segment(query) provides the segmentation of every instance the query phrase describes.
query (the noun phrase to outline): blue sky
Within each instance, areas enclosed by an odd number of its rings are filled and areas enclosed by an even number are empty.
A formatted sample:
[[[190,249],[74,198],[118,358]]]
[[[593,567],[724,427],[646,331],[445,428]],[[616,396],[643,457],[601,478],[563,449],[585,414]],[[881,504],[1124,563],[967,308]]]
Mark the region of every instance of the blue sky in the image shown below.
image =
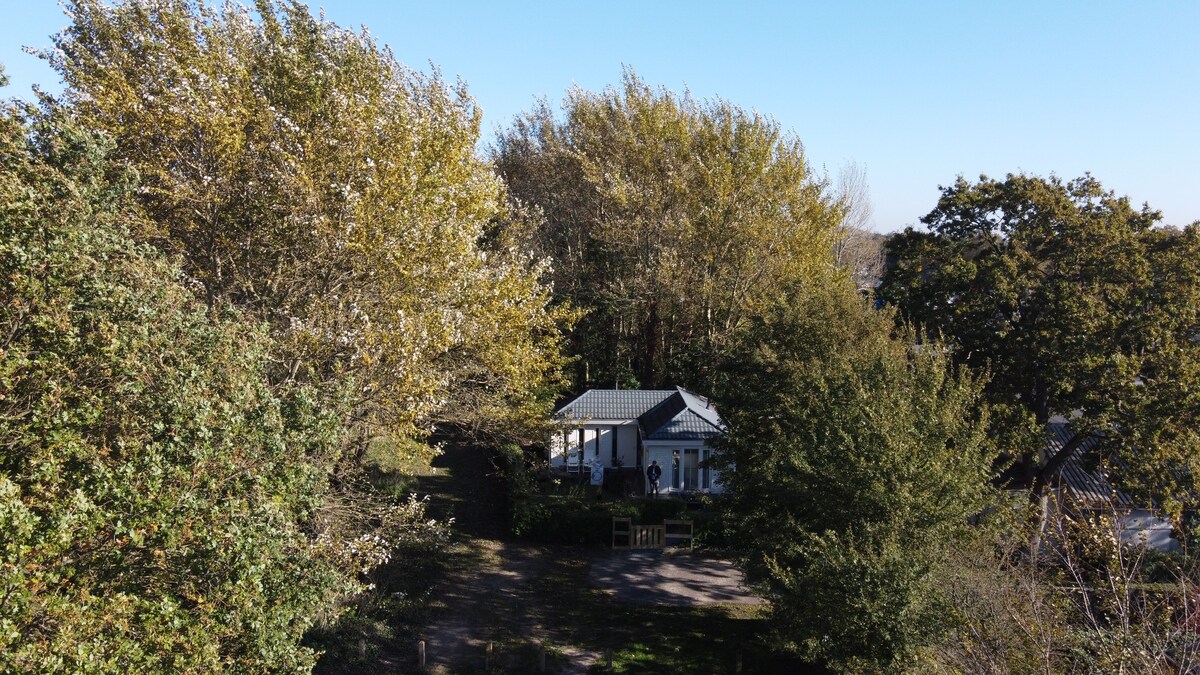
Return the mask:
[[[1166,223],[1184,225],[1200,216],[1200,2],[1179,1],[837,2],[630,2],[398,2],[349,0],[325,3],[327,18],[346,26],[365,25],[406,64],[423,70],[435,63],[448,78],[462,77],[485,112],[484,140],[541,96],[556,104],[572,84],[596,90],[620,81],[622,64],[631,65],[645,81],[702,98],[717,97],[774,116],[805,143],[810,163],[833,176],[850,161],[865,169],[871,189],[875,229],[889,231],[914,223],[935,205],[939,187],[961,174],[970,177],[1021,172],[1075,177],[1089,170],[1109,188],[1163,211]],[[0,0],[0,58],[12,80],[7,96],[26,96],[34,82],[57,91],[57,76],[20,46],[43,47],[66,20],[53,0]]]

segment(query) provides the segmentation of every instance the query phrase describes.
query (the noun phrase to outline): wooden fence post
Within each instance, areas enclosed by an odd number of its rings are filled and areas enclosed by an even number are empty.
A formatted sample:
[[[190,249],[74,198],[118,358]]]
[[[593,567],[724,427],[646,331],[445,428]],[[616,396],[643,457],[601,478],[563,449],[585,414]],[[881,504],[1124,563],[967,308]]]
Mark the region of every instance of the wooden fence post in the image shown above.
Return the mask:
[[[486,646],[485,670],[490,672],[491,668],[493,659],[493,642],[489,641]]]
[[[417,646],[418,666],[423,668],[426,664],[426,644],[424,640],[419,641]]]

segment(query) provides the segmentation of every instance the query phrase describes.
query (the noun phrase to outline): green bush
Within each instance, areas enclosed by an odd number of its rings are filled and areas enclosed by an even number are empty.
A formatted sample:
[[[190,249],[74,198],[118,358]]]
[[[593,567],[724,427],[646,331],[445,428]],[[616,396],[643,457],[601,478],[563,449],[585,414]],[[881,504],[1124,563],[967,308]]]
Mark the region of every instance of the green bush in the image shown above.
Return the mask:
[[[657,524],[666,519],[676,519],[691,518],[694,512],[688,511],[687,504],[680,499],[666,498],[636,498],[631,501],[638,507],[637,523],[642,524]]]
[[[553,479],[541,469],[534,453],[508,443],[494,451],[496,465],[504,479],[508,497],[511,533],[520,538],[547,543],[594,545],[611,545],[613,517],[630,517],[635,524],[659,524],[668,519],[691,519],[694,525],[695,544],[711,548],[731,548],[735,541],[728,520],[724,515],[725,505],[721,497],[705,495],[701,499],[699,509],[689,508],[689,504],[681,499],[662,497],[614,497],[607,492],[598,500],[595,487],[581,479]]]
[[[583,494],[547,495],[537,494],[513,503],[511,515],[512,534],[525,539],[547,543],[601,545],[611,545],[612,517],[630,517],[635,524],[660,524],[667,519],[687,519],[693,521],[696,545],[708,548],[732,548],[736,542],[718,503],[706,506],[698,510],[692,509],[682,500],[665,498],[632,498],[613,500],[597,500],[591,492]]]
[[[638,510],[632,502],[622,501],[612,502],[572,496],[546,495],[536,495],[513,504],[511,530],[516,536],[546,543],[579,544],[595,545],[611,543],[612,521],[613,516],[638,518]]]
[[[730,514],[727,499],[718,497],[704,499],[701,509],[688,511],[684,517],[693,521],[695,538],[694,542],[695,546],[713,550],[718,550],[739,554],[746,538],[739,536],[739,532]]]
[[[509,443],[501,446],[495,450],[495,463],[502,476],[506,486],[506,492],[510,503],[524,499],[534,494],[537,490],[537,482],[534,469],[529,454],[515,443]]]
[[[317,617],[334,613],[336,600],[355,588],[354,569],[341,566],[334,551],[312,536],[312,515],[328,489],[328,476],[315,459],[334,455],[341,442],[341,417],[304,386],[272,386],[267,377],[271,345],[264,331],[233,314],[200,306],[168,260],[131,240],[126,227],[130,188],[108,162],[101,142],[51,115],[29,130],[22,111],[0,111],[0,330],[5,335],[0,366],[0,672],[265,672],[309,670],[316,655],[300,645],[301,636]]]

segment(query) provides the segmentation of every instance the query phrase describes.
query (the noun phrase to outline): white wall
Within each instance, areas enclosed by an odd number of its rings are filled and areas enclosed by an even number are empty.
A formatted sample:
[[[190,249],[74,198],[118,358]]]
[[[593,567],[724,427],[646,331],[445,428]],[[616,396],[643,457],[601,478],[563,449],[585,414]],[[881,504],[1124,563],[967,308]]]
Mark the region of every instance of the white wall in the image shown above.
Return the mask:
[[[616,436],[618,455],[624,467],[635,467],[637,462],[638,428],[635,424],[627,424],[616,427]]]
[[[571,426],[563,432],[556,433],[551,442],[551,466],[564,469],[567,465],[567,457],[582,450],[583,465],[590,465],[597,457],[605,467],[613,467],[613,443],[616,443],[617,455],[625,468],[637,467],[638,428],[635,423],[623,423],[619,421],[592,421],[579,426]],[[659,493],[673,493],[678,491],[679,475],[675,475],[676,483],[672,483],[672,463],[674,451],[679,450],[682,459],[685,449],[695,448],[700,451],[699,457],[702,465],[705,455],[713,451],[707,445],[694,442],[645,442],[645,454],[642,467],[642,478],[648,493],[650,485],[645,477],[645,468],[656,458],[663,470]],[[702,492],[719,493],[723,490],[717,470],[709,469],[709,486],[707,490],[702,487],[704,469],[701,467],[697,491]],[[583,431],[583,443],[580,445],[580,431]]]
[[[1173,538],[1173,528],[1169,521],[1156,517],[1153,513],[1147,510],[1137,509],[1122,518],[1119,523],[1119,534],[1123,543],[1134,545],[1144,545],[1152,549],[1165,552],[1172,552],[1180,550],[1180,543]]]
[[[567,456],[578,451],[578,436],[575,428],[570,428],[565,430],[557,432],[552,435],[550,447],[550,463],[552,467],[566,467]]]

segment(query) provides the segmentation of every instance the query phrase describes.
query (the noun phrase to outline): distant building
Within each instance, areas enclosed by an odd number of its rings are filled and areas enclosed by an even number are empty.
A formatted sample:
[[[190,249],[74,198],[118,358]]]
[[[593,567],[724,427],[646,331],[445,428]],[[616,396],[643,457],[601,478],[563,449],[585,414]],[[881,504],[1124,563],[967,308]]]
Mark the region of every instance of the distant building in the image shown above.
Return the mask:
[[[1109,481],[1103,467],[1090,467],[1101,440],[1101,436],[1092,436],[1082,443],[1060,469],[1056,488],[1062,508],[1081,515],[1100,514],[1115,516],[1120,540],[1127,544],[1142,544],[1159,551],[1170,551],[1179,549],[1179,542],[1173,538],[1173,528],[1170,522],[1156,516],[1152,509],[1137,503],[1128,495],[1116,489]],[[1060,451],[1073,436],[1068,423],[1060,418],[1048,424],[1047,455],[1052,456]]]

